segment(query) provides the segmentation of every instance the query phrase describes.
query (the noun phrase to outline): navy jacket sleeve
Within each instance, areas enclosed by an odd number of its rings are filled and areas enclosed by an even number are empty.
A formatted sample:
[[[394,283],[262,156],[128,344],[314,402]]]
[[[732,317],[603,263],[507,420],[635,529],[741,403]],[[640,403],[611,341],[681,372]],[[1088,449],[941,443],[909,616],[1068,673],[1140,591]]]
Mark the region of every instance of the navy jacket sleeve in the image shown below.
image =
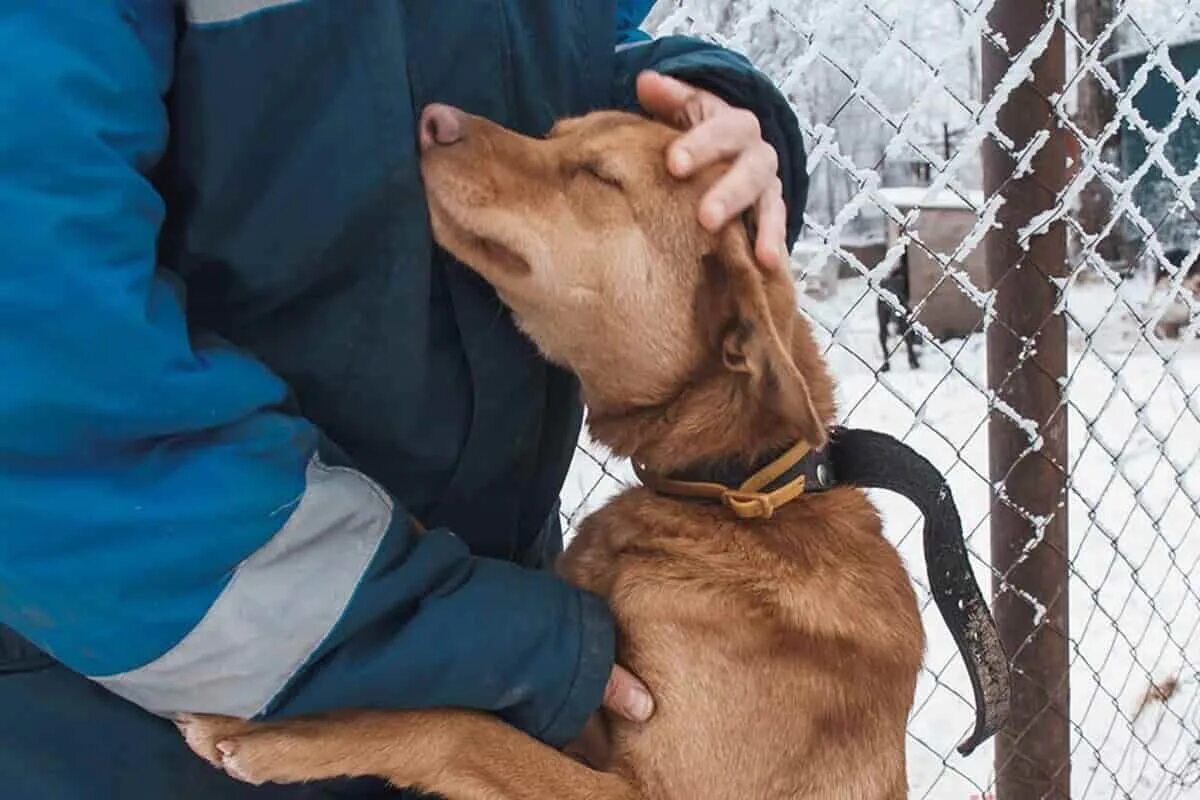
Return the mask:
[[[167,145],[166,94],[173,60],[173,3],[132,0],[40,0],[0,7],[0,235],[0,619],[72,668],[155,713],[201,711],[249,717],[311,712],[350,706],[401,707],[454,706],[496,711],[521,728],[553,744],[570,739],[599,703],[613,660],[613,627],[605,604],[550,575],[477,558],[448,530],[417,531],[402,508],[368,478],[338,461],[310,423],[285,412],[287,388],[257,360],[188,325],[178,287],[156,264],[156,240],[165,208],[149,177]]]
[[[652,70],[667,74],[716,94],[730,104],[753,111],[759,119],[764,138],[774,147],[779,157],[779,175],[788,212],[787,241],[789,247],[793,246],[802,229],[808,186],[807,164],[804,144],[794,112],[784,97],[769,79],[758,71],[740,54],[692,38],[676,36],[650,40],[637,30],[619,27],[614,88],[616,107],[638,110],[635,87],[636,77],[641,71]]]

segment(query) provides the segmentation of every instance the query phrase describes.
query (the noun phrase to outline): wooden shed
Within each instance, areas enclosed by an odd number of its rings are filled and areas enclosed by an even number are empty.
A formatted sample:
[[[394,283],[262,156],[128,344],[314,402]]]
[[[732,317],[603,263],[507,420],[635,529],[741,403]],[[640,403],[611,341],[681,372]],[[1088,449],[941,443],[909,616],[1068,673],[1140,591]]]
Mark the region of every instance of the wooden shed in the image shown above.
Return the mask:
[[[982,328],[984,310],[953,278],[946,275],[946,268],[928,252],[938,253],[943,261],[951,260],[978,224],[977,210],[983,206],[983,194],[975,192],[964,199],[951,190],[935,191],[925,187],[884,188],[880,193],[884,200],[899,211],[914,238],[925,245],[910,244],[908,253],[910,306],[917,310],[917,320],[939,339],[963,337]],[[949,268],[968,278],[976,289],[984,292],[988,287],[984,245],[981,239],[974,248],[950,263]],[[902,224],[889,218],[887,236],[889,248],[901,237]]]

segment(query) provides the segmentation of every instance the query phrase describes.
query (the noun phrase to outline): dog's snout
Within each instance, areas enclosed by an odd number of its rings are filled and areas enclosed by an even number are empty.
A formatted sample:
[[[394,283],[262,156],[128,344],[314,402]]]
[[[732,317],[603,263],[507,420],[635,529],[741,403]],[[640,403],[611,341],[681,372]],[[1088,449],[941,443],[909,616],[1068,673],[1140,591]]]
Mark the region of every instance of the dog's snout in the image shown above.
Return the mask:
[[[442,104],[431,104],[422,111],[419,127],[419,138],[422,151],[438,146],[444,146],[454,144],[462,140],[464,135],[464,122],[463,113],[454,107]]]

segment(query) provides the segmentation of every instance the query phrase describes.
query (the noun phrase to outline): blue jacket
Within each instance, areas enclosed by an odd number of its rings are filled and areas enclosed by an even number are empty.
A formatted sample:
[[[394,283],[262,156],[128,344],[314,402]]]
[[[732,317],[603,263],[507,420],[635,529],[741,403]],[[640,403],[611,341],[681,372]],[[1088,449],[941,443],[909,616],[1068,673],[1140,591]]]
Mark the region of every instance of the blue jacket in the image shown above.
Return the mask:
[[[806,176],[798,130],[785,101],[742,58],[682,37],[651,42],[634,29],[651,3],[430,0],[0,0],[0,463],[0,620],[74,670],[158,715],[188,710],[271,717],[346,707],[467,707],[495,711],[529,733],[557,745],[573,736],[598,702],[614,656],[612,623],[602,602],[535,568],[561,546],[555,506],[581,420],[576,388],[568,376],[544,364],[513,326],[489,288],[432,244],[419,179],[413,118],[429,101],[449,102],[530,134],[544,133],[557,118],[601,107],[634,107],[633,78],[644,67],[675,74],[756,111],[777,149],[796,236]]]

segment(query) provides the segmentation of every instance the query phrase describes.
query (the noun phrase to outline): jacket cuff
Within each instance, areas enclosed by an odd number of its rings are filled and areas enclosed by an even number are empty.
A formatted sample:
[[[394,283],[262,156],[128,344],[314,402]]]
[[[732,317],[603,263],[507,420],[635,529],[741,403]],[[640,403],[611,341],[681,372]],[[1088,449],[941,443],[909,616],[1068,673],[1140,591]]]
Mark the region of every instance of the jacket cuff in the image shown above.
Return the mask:
[[[578,737],[588,719],[600,706],[615,660],[615,629],[610,610],[604,600],[589,592],[579,591],[577,595],[579,606],[580,632],[575,676],[562,703],[546,727],[538,733],[538,738],[555,747],[561,747]]]

